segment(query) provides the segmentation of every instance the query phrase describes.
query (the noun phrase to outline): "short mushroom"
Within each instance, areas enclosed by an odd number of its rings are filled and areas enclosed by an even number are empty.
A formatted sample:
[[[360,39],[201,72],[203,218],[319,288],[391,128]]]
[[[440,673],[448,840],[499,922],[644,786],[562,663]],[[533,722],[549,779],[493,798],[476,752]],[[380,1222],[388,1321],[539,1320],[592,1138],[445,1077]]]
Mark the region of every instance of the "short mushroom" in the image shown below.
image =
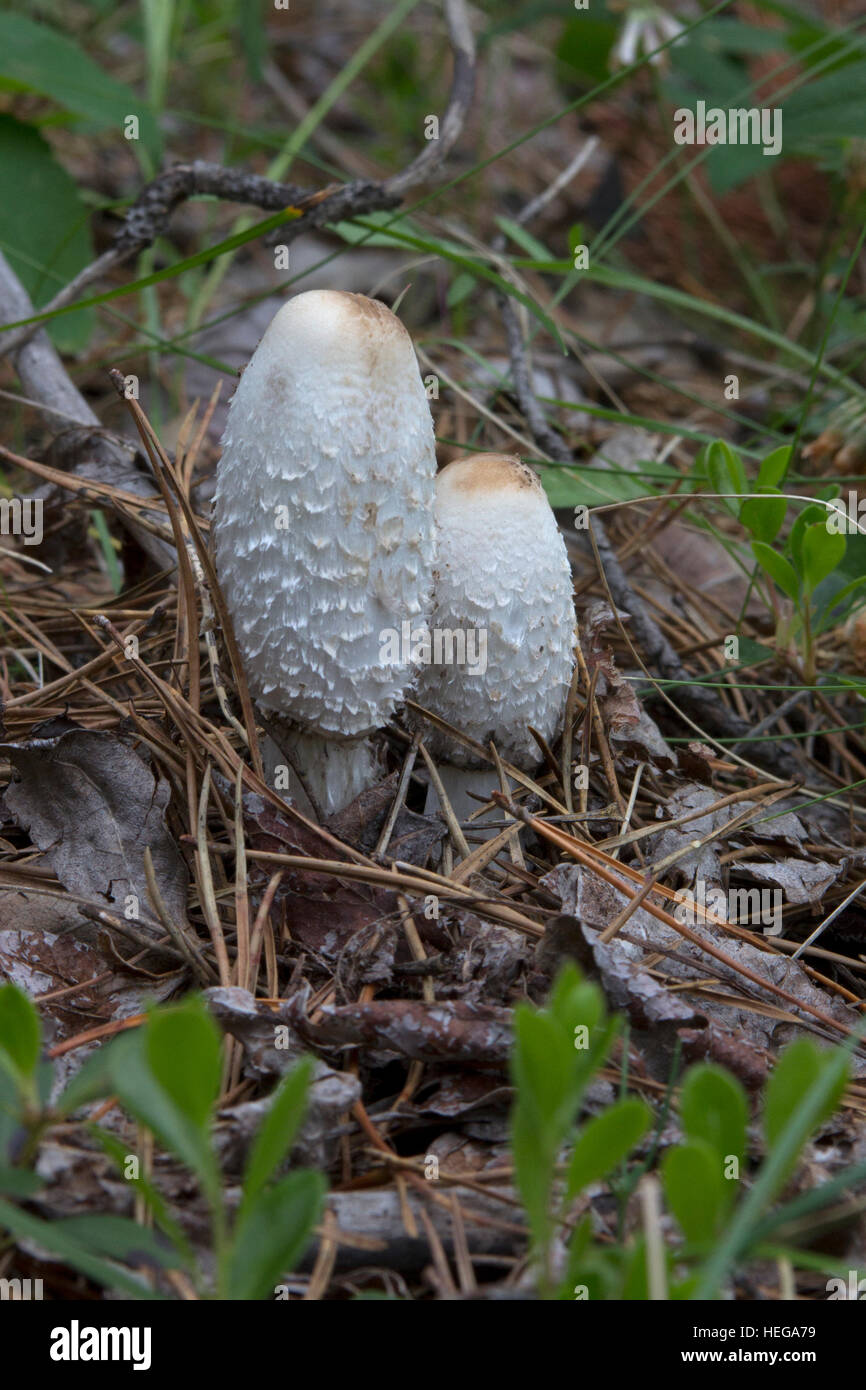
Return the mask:
[[[356,293],[312,291],[293,296],[276,314],[244,372],[231,403],[218,468],[214,507],[215,560],[253,697],[271,721],[280,748],[316,809],[327,815],[343,807],[376,778],[376,762],[368,736],[385,724],[416,672],[410,652],[395,652],[384,636],[427,613],[432,581],[433,493],[436,464],[432,418],[410,336],[398,318],[384,304]]]
[[[517,457],[486,453],[453,461],[437,475],[435,500],[436,540],[433,607],[430,622],[431,662],[421,669],[411,699],[485,747],[492,740],[503,759],[530,773],[540,762],[540,753],[530,725],[551,742],[560,730],[573,670],[576,621],[572,577],[565,544],[537,474]],[[470,791],[486,796],[496,783],[495,772],[443,731],[430,732],[429,722],[424,729],[425,744],[440,766],[445,789],[459,820],[480,808]],[[460,662],[446,659],[465,647],[466,659]],[[427,810],[439,804],[432,787]]]

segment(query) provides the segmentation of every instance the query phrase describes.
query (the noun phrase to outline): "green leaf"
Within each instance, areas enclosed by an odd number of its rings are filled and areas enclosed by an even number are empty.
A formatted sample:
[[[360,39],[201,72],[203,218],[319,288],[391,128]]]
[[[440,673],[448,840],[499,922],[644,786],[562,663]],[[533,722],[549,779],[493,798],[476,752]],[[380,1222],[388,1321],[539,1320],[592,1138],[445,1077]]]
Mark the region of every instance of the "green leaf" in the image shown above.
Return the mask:
[[[511,1141],[516,1183],[527,1217],[534,1247],[542,1249],[552,1234],[551,1201],[557,1152],[557,1144],[545,1138],[529,1107],[519,1094],[511,1116]]]
[[[828,530],[825,520],[809,526],[804,532],[802,544],[804,587],[810,593],[837,568],[845,553],[846,539],[844,535],[833,533]]]
[[[18,1198],[30,1198],[42,1189],[44,1185],[43,1180],[35,1173],[27,1169],[0,1165],[0,1191],[3,1195]]]
[[[112,1088],[128,1111],[138,1120],[152,1130],[162,1145],[187,1165],[200,1178],[211,1205],[220,1200],[219,1174],[209,1136],[198,1123],[184,1113],[155,1077],[150,1067],[146,1050],[145,1030],[116,1039],[109,1049]]]
[[[593,1118],[583,1127],[576,1140],[569,1165],[566,1197],[571,1198],[591,1184],[608,1176],[622,1159],[626,1158],[646,1130],[652,1115],[644,1102],[634,1098],[624,1098]]]
[[[818,622],[813,624],[813,631],[818,633],[838,622],[846,615],[848,609],[857,606],[851,601],[856,593],[866,585],[866,575],[850,582],[834,592],[826,605],[822,605],[823,618]]]
[[[305,1113],[313,1067],[312,1060],[304,1058],[282,1080],[274,1093],[270,1107],[259,1128],[249,1154],[244,1175],[242,1212],[267,1183],[289,1152]]]
[[[789,465],[792,453],[792,447],[786,445],[775,449],[765,456],[760,465],[757,480],[757,487],[773,489],[779,487],[785,476]]]
[[[826,523],[830,514],[826,508],[814,502],[803,509],[792,526],[787,542],[787,551],[797,572],[802,575],[804,564],[802,546],[804,534],[810,525],[820,523]]]
[[[66,1230],[64,1221],[44,1221],[0,1198],[0,1229],[5,1229],[18,1239],[26,1239],[59,1256],[71,1266],[106,1287],[116,1289],[133,1298],[145,1300],[161,1300],[162,1296],[152,1291],[144,1280],[95,1255]]]
[[[13,1161],[16,1137],[21,1129],[20,1117],[21,1099],[18,1086],[8,1066],[0,1065],[0,1168]]]
[[[539,241],[519,223],[506,216],[499,216],[495,219],[497,227],[514,241],[528,255],[543,259],[550,255],[550,250]]]
[[[741,458],[725,441],[715,441],[705,452],[705,464],[712,491],[725,496],[724,504],[733,515],[738,514],[742,497],[750,491],[747,476]]]
[[[765,1159],[750,1189],[738,1205],[701,1271],[691,1298],[699,1301],[715,1297],[730,1268],[750,1246],[760,1219],[788,1178],[809,1135],[837,1106],[847,1083],[853,1038],[846,1044],[822,1055],[816,1074],[813,1062],[818,1050],[807,1040],[796,1043],[782,1053],[768,1084],[765,1111],[765,1130],[774,1136]],[[792,1050],[796,1053],[792,1062],[786,1059]],[[789,1107],[783,1116],[783,1106]]]
[[[23,1079],[32,1080],[39,1060],[41,1045],[41,1024],[36,1008],[26,994],[11,982],[0,987],[0,1052],[8,1059],[14,1074]]]
[[[594,85],[602,83],[609,75],[609,55],[617,36],[617,25],[609,18],[598,18],[587,12],[578,16],[573,15],[565,26],[556,51],[556,57],[560,62],[569,66]]]
[[[625,1248],[622,1284],[619,1298],[623,1301],[634,1301],[645,1302],[649,1300],[647,1251],[645,1237],[641,1235]]]
[[[767,1148],[771,1149],[777,1144],[798,1105],[809,1090],[817,1085],[824,1069],[833,1059],[835,1054],[820,1051],[818,1047],[808,1039],[802,1039],[784,1048],[767,1082],[764,1101],[763,1122]],[[828,1095],[815,1122],[815,1126],[833,1113],[844,1085],[844,1076],[841,1085]]]
[[[0,200],[0,246],[35,305],[44,304],[93,258],[89,227],[89,211],[80,197],[75,183],[55,159],[50,146],[34,128],[6,115],[0,115],[0,187],[15,188],[17,195]],[[75,352],[87,344],[96,317],[91,309],[66,316],[49,327],[53,341],[62,351]]]
[[[795,571],[790,562],[764,542],[753,540],[751,548],[756,559],[761,567],[787,596],[796,602],[799,596],[799,582]]]
[[[843,1053],[841,1066],[838,1051],[822,1051],[808,1039],[801,1039],[783,1050],[768,1080],[765,1093],[763,1121],[767,1150],[773,1153],[787,1133],[805,1097],[819,1093],[824,1079],[836,1067],[836,1081],[826,1088],[823,1097],[800,1127],[799,1141],[793,1149],[789,1161],[777,1178],[773,1195],[781,1188],[795,1167],[800,1151],[811,1133],[836,1110],[845,1088],[848,1066],[847,1057]]]
[[[80,1247],[93,1253],[136,1265],[145,1260],[163,1266],[174,1264],[173,1253],[153,1231],[128,1218],[112,1214],[91,1214],[66,1218],[56,1223],[60,1229],[76,1241]]]
[[[713,1064],[703,1064],[690,1068],[683,1081],[680,1093],[679,1108],[683,1128],[689,1139],[701,1139],[712,1148],[724,1166],[728,1158],[734,1157],[741,1162],[745,1154],[748,1117],[748,1104],[742,1087],[729,1072]]]
[[[268,50],[268,44],[263,9],[258,5],[248,5],[242,0],[233,0],[237,13],[234,22],[239,33],[249,75],[252,81],[257,84],[261,83],[264,65]]]
[[[476,288],[477,282],[474,276],[461,272],[453,278],[446,297],[446,303],[449,308],[455,308],[467,298]]]
[[[768,493],[764,495],[754,496],[744,501],[739,509],[739,520],[756,540],[768,543],[775,539],[784,522],[787,510],[787,502],[785,498],[776,493]]]
[[[560,1131],[559,1116],[573,1089],[574,1057],[568,1052],[561,1028],[545,1013],[535,1011],[528,1006],[519,1006],[514,1017],[515,1045],[512,1057],[512,1070],[521,1100],[541,1132],[553,1140]]]
[[[817,139],[859,138],[866,120],[866,103],[862,95],[866,81],[866,63],[860,62],[812,79],[786,99],[784,105],[784,134],[786,150],[811,148]]]
[[[675,1216],[686,1238],[697,1245],[709,1244],[713,1240],[727,1205],[726,1182],[720,1157],[710,1145],[701,1139],[690,1140],[667,1151],[661,1167],[663,1185],[668,1206]]]
[[[147,1060],[155,1078],[183,1114],[199,1129],[209,1124],[219,1091],[221,1072],[221,1035],[201,999],[191,998],[179,1006],[155,1011],[148,1020],[145,1030]]]
[[[0,89],[32,92],[48,98],[62,108],[101,129],[109,128],[122,136],[125,117],[138,115],[141,138],[155,160],[160,156],[160,136],[152,113],[130,88],[108,76],[76,43],[47,25],[35,22],[21,14],[5,11],[0,13]]]
[[[326,1190],[323,1174],[309,1170],[304,1170],[284,1178],[274,1187],[260,1192],[238,1223],[232,1244],[227,1296],[230,1300],[251,1300],[264,1298],[271,1294],[283,1275],[291,1271],[306,1249],[320,1215]]]

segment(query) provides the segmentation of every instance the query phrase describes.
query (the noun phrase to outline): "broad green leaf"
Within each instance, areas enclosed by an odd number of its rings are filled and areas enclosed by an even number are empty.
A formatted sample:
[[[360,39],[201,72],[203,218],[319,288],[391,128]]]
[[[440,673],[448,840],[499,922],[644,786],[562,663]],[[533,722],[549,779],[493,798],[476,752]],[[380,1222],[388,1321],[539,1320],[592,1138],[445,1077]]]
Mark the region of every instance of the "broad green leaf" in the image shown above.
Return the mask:
[[[36,306],[43,305],[93,258],[88,209],[81,199],[74,181],[56,160],[50,146],[34,128],[6,115],[0,115],[0,186],[16,189],[15,196],[0,200],[0,246]],[[87,343],[95,320],[92,309],[65,316],[49,326],[51,335],[59,349],[74,353]]]
[[[777,493],[762,495],[756,495],[744,501],[739,509],[739,520],[756,540],[768,543],[772,542],[778,534],[784,522],[787,509],[787,500]]]
[[[151,1230],[126,1217],[107,1213],[98,1213],[65,1218],[56,1224],[81,1247],[96,1255],[103,1255],[135,1266],[145,1260],[164,1266],[174,1265],[173,1252],[160,1237]]]
[[[717,440],[707,448],[705,455],[705,464],[712,491],[725,497],[724,504],[733,515],[738,515],[741,500],[750,490],[744,466],[740,457],[726,442]]]
[[[199,1178],[211,1203],[220,1200],[219,1174],[209,1136],[199,1122],[195,1121],[180,1108],[154,1075],[149,1064],[143,1030],[117,1039],[110,1048],[112,1088],[132,1116],[151,1129],[163,1146],[186,1164]]]
[[[307,1104],[309,1087],[313,1069],[311,1060],[304,1058],[284,1077],[275,1091],[270,1107],[259,1128],[251,1148],[244,1173],[242,1210],[246,1208],[248,1204],[269,1181],[289,1152],[302,1122]]]
[[[511,1117],[511,1141],[516,1183],[528,1219],[533,1245],[537,1248],[544,1245],[552,1233],[551,1200],[558,1144],[544,1135],[523,1095],[519,1092]]]
[[[866,62],[859,62],[812,79],[786,99],[784,105],[784,131],[786,152],[796,147],[801,150],[811,147],[816,140],[825,139],[860,138],[866,119],[866,101],[863,96],[866,79]]]
[[[646,1242],[644,1236],[640,1235],[624,1250],[624,1267],[619,1300],[626,1301],[646,1302],[649,1298]]]
[[[728,1196],[721,1158],[708,1143],[700,1139],[691,1139],[686,1143],[669,1149],[661,1165],[662,1179],[667,1203],[687,1239],[698,1246],[711,1242],[716,1233],[723,1213],[727,1206]]]
[[[785,476],[789,465],[792,453],[792,447],[787,445],[778,448],[767,454],[760,464],[757,480],[757,488],[778,488]]]
[[[282,1276],[289,1273],[304,1253],[320,1215],[326,1191],[325,1179],[319,1172],[304,1170],[284,1178],[274,1187],[260,1192],[238,1224],[234,1235],[228,1279],[227,1298],[234,1300],[252,1300],[265,1298],[272,1293]]]
[[[0,987],[0,1050],[8,1059],[17,1075],[22,1078],[33,1079],[39,1058],[41,1045],[41,1023],[35,1006],[24,992],[11,982]]]
[[[551,1238],[551,1201],[556,1160],[575,1123],[583,1091],[607,1055],[617,1027],[617,1020],[605,1018],[604,998],[596,985],[586,982],[571,963],[558,974],[547,1007],[540,1011],[523,1004],[515,1012],[515,1040],[510,1065],[517,1093],[511,1123],[516,1180],[526,1210],[535,1248],[543,1247]]]
[[[601,83],[609,76],[609,58],[611,49],[617,37],[618,26],[610,17],[596,17],[588,11],[577,16],[573,15],[564,27],[556,52],[559,61],[569,66],[594,85]]]
[[[812,503],[803,509],[792,526],[787,541],[786,549],[797,572],[802,575],[804,563],[802,549],[802,544],[804,535],[809,526],[820,523],[825,524],[830,514],[826,508],[816,503]]]
[[[219,1032],[201,999],[192,998],[175,1007],[156,1010],[149,1019],[145,1029],[147,1059],[155,1078],[185,1116],[197,1127],[203,1128],[209,1123],[219,1091],[221,1071],[221,1045]]]
[[[626,501],[656,493],[658,488],[646,477],[635,477],[623,469],[599,467],[587,468],[565,468],[557,466],[541,468],[542,482],[551,505],[556,508],[574,507],[578,505],[584,505],[590,508],[611,502]]]
[[[20,1113],[21,1099],[18,1086],[8,1066],[0,1065],[0,1167],[13,1160],[15,1139],[20,1129]]]
[[[580,973],[572,963],[560,971],[553,986],[545,1013],[555,1021],[573,1046],[575,1028],[585,1026],[591,1034],[604,1019],[605,1013],[604,999],[598,986],[583,979]]]
[[[16,1198],[30,1198],[42,1189],[44,1182],[37,1174],[28,1169],[0,1165],[0,1192],[5,1196]]]
[[[846,547],[846,537],[829,531],[825,521],[810,525],[804,532],[802,546],[804,585],[807,592],[812,593],[823,580],[833,573],[844,556]]]
[[[704,1140],[709,1145],[724,1164],[730,1156],[741,1162],[745,1154],[748,1117],[748,1104],[742,1087],[732,1074],[720,1067],[708,1063],[689,1068],[680,1091],[679,1108],[682,1124],[688,1138]]]
[[[799,595],[799,582],[795,571],[790,562],[764,542],[754,540],[751,547],[754,555],[760,566],[789,598],[796,601]]]
[[[619,1101],[587,1122],[577,1137],[568,1167],[567,1198],[572,1198],[590,1184],[608,1176],[622,1159],[626,1158],[647,1129],[651,1116],[648,1108],[640,1099],[626,1098]]]
[[[807,1039],[801,1039],[783,1050],[768,1080],[764,1097],[763,1114],[763,1126],[767,1146],[770,1150],[779,1137],[800,1100],[816,1081],[821,1071],[821,1057],[815,1044]]]
[[[469,274],[460,272],[453,279],[447,293],[446,300],[448,308],[455,308],[472,294],[477,284],[475,277]]]
[[[512,1071],[522,1104],[531,1113],[539,1131],[553,1139],[560,1132],[559,1115],[573,1088],[574,1054],[569,1055],[561,1030],[547,1014],[536,1011],[527,1006],[520,1006],[515,1012],[514,1022],[515,1044],[512,1056]]]
[[[835,1067],[837,1074],[836,1081],[827,1090],[808,1123],[801,1128],[800,1141],[777,1185],[777,1190],[789,1176],[798,1158],[800,1149],[814,1129],[834,1112],[841,1098],[847,1079],[848,1061],[845,1054],[820,1049],[808,1039],[801,1039],[784,1049],[772,1071],[765,1090],[763,1117],[765,1140],[768,1151],[772,1153],[788,1129],[802,1102],[810,1093],[818,1093],[824,1080]]]
[[[64,1221],[44,1221],[0,1198],[0,1230],[6,1229],[15,1239],[28,1239],[44,1249],[59,1256],[68,1264],[104,1286],[116,1289],[135,1299],[161,1300],[162,1296],[154,1292],[143,1279],[138,1278],[113,1263],[95,1255],[66,1230]]]
[[[147,105],[128,87],[110,77],[72,40],[46,24],[39,23],[19,13],[1,11],[0,16],[0,88],[35,93],[48,98],[65,110],[101,129],[111,129],[121,139],[126,117],[133,114],[139,118],[141,138],[153,157],[159,156],[160,138],[154,118]]]
[[[847,1084],[853,1040],[822,1055],[816,1073],[814,1061],[819,1052],[809,1040],[802,1040],[783,1052],[771,1075],[766,1094],[764,1120],[768,1141],[767,1155],[750,1189],[739,1203],[702,1269],[692,1296],[695,1300],[713,1299],[732,1266],[749,1249],[761,1218],[787,1180],[809,1135],[837,1106]],[[793,1050],[794,1060],[787,1060]]]

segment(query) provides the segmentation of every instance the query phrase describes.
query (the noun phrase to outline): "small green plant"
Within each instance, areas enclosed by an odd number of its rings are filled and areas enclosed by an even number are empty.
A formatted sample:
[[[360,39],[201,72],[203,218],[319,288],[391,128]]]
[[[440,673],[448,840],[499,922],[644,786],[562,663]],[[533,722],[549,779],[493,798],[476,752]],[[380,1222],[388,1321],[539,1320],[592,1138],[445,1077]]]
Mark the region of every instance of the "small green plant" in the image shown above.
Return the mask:
[[[803,508],[783,541],[779,539],[786,517],[789,498],[780,490],[790,464],[791,447],[773,449],[761,462],[755,483],[751,485],[741,458],[725,441],[716,441],[706,449],[698,468],[704,468],[713,491],[723,496],[726,506],[752,536],[751,549],[757,563],[770,582],[770,600],[776,616],[776,649],[799,651],[804,680],[811,685],[816,681],[816,638],[829,627],[842,621],[854,604],[866,578],[845,568],[848,541],[838,526],[838,512],[828,505],[839,493],[834,485],[819,492],[817,500]]]
[[[134,1268],[143,1264],[183,1271],[200,1297],[245,1300],[266,1298],[302,1255],[322,1208],[326,1183],[321,1174],[306,1169],[277,1177],[305,1115],[311,1063],[304,1059],[279,1083],[250,1150],[242,1180],[239,1206],[231,1212],[212,1137],[222,1063],[222,1040],[203,1002],[192,996],[179,1005],[151,1010],[145,1025],[116,1039],[91,1058],[52,1105],[52,1067],[41,1060],[41,1022],[30,999],[10,983],[0,989],[0,1226],[13,1238],[31,1238],[98,1282],[136,1298],[157,1298],[153,1285]],[[107,1095],[115,1095],[129,1114],[152,1132],[161,1146],[194,1173],[209,1209],[214,1273],[207,1272],[159,1191],[117,1136],[91,1125],[92,1132],[144,1200],[152,1215],[155,1232],[125,1217],[99,1214],[46,1222],[19,1203],[38,1194],[42,1182],[31,1169],[44,1133],[87,1103]]]
[[[626,1095],[580,1126],[579,1110],[588,1085],[608,1059],[619,1022],[607,1015],[601,991],[570,965],[559,975],[546,1008],[518,1007],[511,1069],[517,1094],[512,1114],[512,1141],[516,1180],[528,1218],[531,1256],[543,1298],[648,1299],[649,1295],[647,1244],[642,1233],[626,1235],[628,1198],[653,1166],[674,1088],[658,1115],[645,1153],[634,1152],[654,1119],[645,1102]],[[663,1272],[668,1297],[675,1299],[718,1299],[734,1272],[754,1260],[786,1258],[795,1266],[840,1272],[832,1260],[788,1242],[788,1232],[808,1221],[866,1176],[866,1163],[845,1171],[820,1188],[780,1206],[776,1202],[793,1173],[806,1141],[838,1106],[848,1075],[850,1049],[820,1050],[807,1039],[784,1049],[764,1091],[761,1120],[766,1157],[747,1175],[748,1102],[742,1086],[729,1072],[713,1064],[699,1064],[686,1072],[676,1099],[683,1141],[667,1149],[658,1169],[666,1203],[681,1236],[666,1245]],[[572,1212],[591,1184],[606,1183],[620,1210],[617,1239],[598,1231],[590,1212],[575,1221]],[[565,1268],[554,1269],[557,1233],[566,1243]]]

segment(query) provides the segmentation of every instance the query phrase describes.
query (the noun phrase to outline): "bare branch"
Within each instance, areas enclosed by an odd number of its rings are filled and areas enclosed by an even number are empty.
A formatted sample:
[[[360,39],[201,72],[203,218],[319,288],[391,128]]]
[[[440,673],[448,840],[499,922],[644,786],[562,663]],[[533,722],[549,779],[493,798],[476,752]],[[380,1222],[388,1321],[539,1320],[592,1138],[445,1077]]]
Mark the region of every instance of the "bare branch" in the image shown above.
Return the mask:
[[[464,0],[444,0],[444,10],[454,57],[452,85],[438,140],[430,143],[405,170],[383,181],[360,180],[314,192],[201,160],[170,167],[143,189],[127,212],[113,246],[80,272],[40,312],[45,314],[74,304],[85,290],[150,245],[165,231],[174,211],[188,197],[206,195],[275,212],[290,208],[300,214],[279,229],[280,240],[288,244],[309,229],[360,215],[397,208],[406,190],[431,177],[438,170],[460,136],[473,97],[476,50]],[[60,415],[79,428],[68,431],[56,456],[75,473],[139,496],[152,497],[156,490],[152,479],[134,464],[139,457],[127,442],[101,428],[97,417],[72,383],[42,326],[29,323],[0,336],[0,355],[10,355],[26,394],[40,409],[49,429]],[[16,323],[34,316],[33,305],[8,263],[0,253],[0,321]],[[136,527],[125,513],[122,519],[161,568],[174,562],[173,552],[155,533]],[[146,512],[143,516],[161,531],[164,519]]]
[[[446,109],[440,124],[439,139],[428,144],[405,170],[388,180],[385,186],[389,192],[402,195],[409,189],[429,179],[440,167],[460,137],[474,94],[476,52],[473,34],[463,0],[445,0],[445,13],[453,55],[454,68],[451,89]]]
[[[47,314],[74,303],[84,290],[152,244],[165,231],[175,209],[189,197],[207,195],[276,212],[291,208],[300,214],[280,229],[280,240],[287,245],[308,229],[351,217],[397,208],[406,190],[432,177],[447,157],[461,133],[474,93],[475,45],[463,0],[445,0],[445,14],[454,56],[454,70],[451,89],[438,140],[430,141],[406,169],[383,181],[361,180],[312,192],[295,185],[279,183],[251,173],[203,161],[178,164],[162,172],[142,190],[126,214],[113,246],[80,272],[39,311]],[[34,336],[39,326],[30,324],[0,336],[0,355],[11,353]],[[33,316],[32,305],[29,312],[6,316],[7,323]],[[6,310],[5,298],[0,291],[0,310]]]

